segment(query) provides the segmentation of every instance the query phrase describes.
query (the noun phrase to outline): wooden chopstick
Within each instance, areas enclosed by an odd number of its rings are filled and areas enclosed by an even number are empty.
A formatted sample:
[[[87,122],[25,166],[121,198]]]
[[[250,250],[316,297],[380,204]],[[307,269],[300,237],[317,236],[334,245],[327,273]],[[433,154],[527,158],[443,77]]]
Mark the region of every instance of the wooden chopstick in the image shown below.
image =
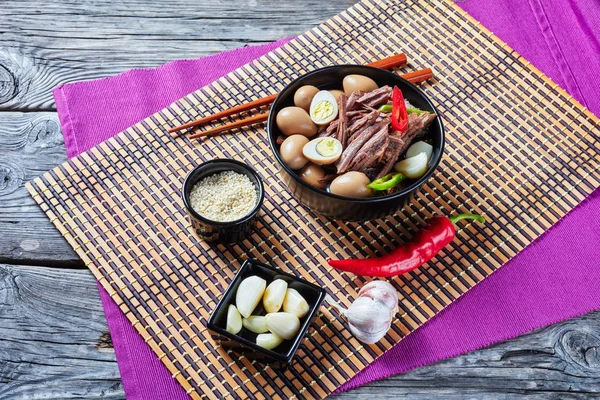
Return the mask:
[[[414,84],[420,83],[429,80],[433,78],[433,72],[430,68],[426,68],[426,69],[419,70],[408,73],[399,76],[406,80]]]
[[[176,127],[168,129],[168,133],[174,133],[181,130],[197,126],[228,116],[272,103],[279,93],[277,93],[246,103],[221,111]],[[389,57],[367,64],[369,66],[384,69],[388,69],[406,64],[407,58],[405,54],[401,53],[396,55]]]
[[[267,112],[265,113],[257,114],[257,115],[233,122],[191,135],[188,139],[193,139],[201,137],[210,136],[214,136],[219,135],[229,130],[266,121],[268,118],[269,113]]]
[[[200,132],[189,136],[189,139],[195,139],[201,137],[212,136],[216,136],[233,129],[266,121],[270,113],[266,112],[230,123]],[[401,75],[401,77],[414,84],[426,81],[433,77],[433,71],[429,68],[424,69]]]

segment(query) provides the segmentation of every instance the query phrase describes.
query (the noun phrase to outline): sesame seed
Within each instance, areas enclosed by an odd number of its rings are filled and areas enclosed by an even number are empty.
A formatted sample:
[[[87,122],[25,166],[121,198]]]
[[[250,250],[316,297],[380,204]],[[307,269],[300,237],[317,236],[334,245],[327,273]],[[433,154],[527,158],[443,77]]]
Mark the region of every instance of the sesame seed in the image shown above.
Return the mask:
[[[194,185],[190,193],[190,203],[192,208],[203,217],[213,221],[222,222],[228,222],[237,220],[242,218],[249,214],[256,205],[258,201],[258,192],[256,186],[247,175],[231,171],[225,171],[219,173],[207,176]]]

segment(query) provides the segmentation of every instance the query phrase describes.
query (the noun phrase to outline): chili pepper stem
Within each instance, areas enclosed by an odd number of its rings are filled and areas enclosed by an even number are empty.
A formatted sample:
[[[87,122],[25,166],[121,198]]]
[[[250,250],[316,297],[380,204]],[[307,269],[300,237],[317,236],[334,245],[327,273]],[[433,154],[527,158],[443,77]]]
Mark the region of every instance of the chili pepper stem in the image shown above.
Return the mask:
[[[482,216],[474,214],[468,214],[464,213],[466,214],[459,214],[452,217],[449,217],[449,220],[454,224],[461,220],[466,219],[470,219],[475,220],[481,223],[485,223],[485,218]]]

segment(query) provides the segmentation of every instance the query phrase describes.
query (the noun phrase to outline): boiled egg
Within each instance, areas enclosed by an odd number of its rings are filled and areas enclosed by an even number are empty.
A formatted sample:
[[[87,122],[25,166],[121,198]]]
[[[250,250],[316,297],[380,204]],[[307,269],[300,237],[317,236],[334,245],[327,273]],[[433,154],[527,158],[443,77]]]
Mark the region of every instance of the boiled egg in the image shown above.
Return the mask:
[[[366,187],[370,182],[370,180],[366,174],[356,171],[351,171],[339,176],[332,181],[329,188],[330,192],[337,195],[348,197],[365,198],[373,195],[373,190]]]
[[[288,137],[284,140],[280,147],[280,153],[281,157],[286,164],[292,169],[296,170],[301,168],[309,162],[303,155],[303,147],[309,142],[308,138],[304,136],[299,134],[295,134]]]
[[[378,89],[377,83],[372,79],[366,76],[353,74],[346,76],[343,80],[343,85],[344,91],[348,96],[354,92],[358,91],[362,91],[366,92],[371,91]]]
[[[314,139],[304,145],[302,152],[305,158],[319,165],[323,165],[332,164],[340,158],[343,150],[342,144],[337,139],[329,137],[319,137],[321,138]]]
[[[281,109],[276,116],[276,122],[277,126],[284,135],[289,136],[295,134],[299,134],[308,137],[314,136],[317,132],[318,128],[312,121],[308,113],[300,107],[291,106]]]
[[[338,113],[338,107],[336,99],[332,93],[326,90],[322,90],[314,96],[311,102],[309,113],[312,121],[318,125],[324,125],[329,123],[337,117]]]
[[[309,184],[313,186],[317,187],[321,189],[325,189],[328,183],[322,181],[326,174],[324,170],[321,166],[311,163],[309,163],[300,170],[299,174],[300,178]]]

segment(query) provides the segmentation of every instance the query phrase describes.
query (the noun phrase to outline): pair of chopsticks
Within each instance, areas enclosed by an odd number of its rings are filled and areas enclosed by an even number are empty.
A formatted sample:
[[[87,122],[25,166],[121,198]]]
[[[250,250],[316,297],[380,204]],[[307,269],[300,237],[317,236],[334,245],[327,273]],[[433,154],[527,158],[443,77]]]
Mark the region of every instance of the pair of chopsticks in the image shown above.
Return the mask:
[[[179,135],[179,131],[190,128],[195,127],[229,116],[270,104],[274,101],[278,93],[271,95],[237,106],[233,107],[199,119],[167,130],[175,137]],[[226,124],[191,135],[188,139],[193,139],[201,137],[218,135],[230,130],[266,121],[269,117],[267,112]],[[407,60],[406,54],[400,54],[366,64],[370,66],[383,69],[388,69],[406,64]],[[427,80],[433,78],[433,73],[431,69],[427,68],[402,75],[400,76],[412,83],[419,83]]]

